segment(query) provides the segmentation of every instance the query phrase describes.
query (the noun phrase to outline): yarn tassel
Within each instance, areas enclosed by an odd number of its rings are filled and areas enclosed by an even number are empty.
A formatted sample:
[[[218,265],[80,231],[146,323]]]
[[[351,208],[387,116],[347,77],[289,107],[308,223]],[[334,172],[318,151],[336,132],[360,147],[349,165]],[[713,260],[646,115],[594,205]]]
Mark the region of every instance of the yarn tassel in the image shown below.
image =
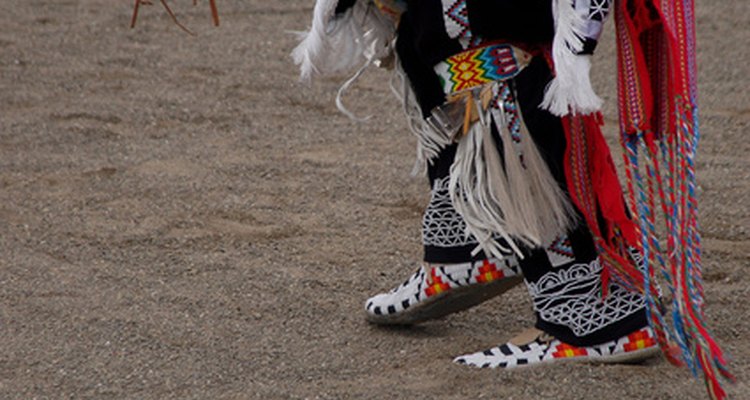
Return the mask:
[[[596,94],[591,83],[590,76],[591,63],[589,55],[580,55],[584,45],[583,40],[588,13],[587,9],[580,10],[576,9],[574,0],[554,0],[552,4],[555,23],[555,32],[552,48],[552,58],[554,62],[555,78],[548,84],[541,107],[558,116],[595,113],[601,110],[603,102]]]

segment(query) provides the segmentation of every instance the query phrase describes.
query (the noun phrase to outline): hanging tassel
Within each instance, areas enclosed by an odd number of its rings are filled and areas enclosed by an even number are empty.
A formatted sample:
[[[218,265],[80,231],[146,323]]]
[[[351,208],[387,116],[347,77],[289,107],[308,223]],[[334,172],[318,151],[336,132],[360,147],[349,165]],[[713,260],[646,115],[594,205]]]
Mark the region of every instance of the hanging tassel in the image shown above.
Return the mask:
[[[555,78],[548,84],[541,107],[558,116],[595,113],[601,110],[603,102],[596,94],[591,83],[590,76],[591,63],[589,55],[580,55],[584,45],[583,40],[588,13],[588,9],[576,10],[575,0],[553,0],[553,15],[555,23],[555,32],[552,49],[552,56],[555,72]]]

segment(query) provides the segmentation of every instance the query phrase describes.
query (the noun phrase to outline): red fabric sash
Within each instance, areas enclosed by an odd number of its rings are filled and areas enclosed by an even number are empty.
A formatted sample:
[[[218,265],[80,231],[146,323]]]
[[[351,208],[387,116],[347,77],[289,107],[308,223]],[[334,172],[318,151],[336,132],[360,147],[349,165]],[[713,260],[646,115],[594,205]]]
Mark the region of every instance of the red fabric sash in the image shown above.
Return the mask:
[[[605,290],[610,277],[630,289],[645,293],[651,324],[667,357],[675,364],[686,365],[696,374],[702,373],[711,399],[722,399],[727,396],[719,381],[721,374],[731,380],[722,351],[708,330],[704,317],[700,236],[698,231],[695,168],[694,160],[699,136],[697,113],[695,70],[695,29],[693,0],[624,0],[616,2],[618,57],[618,92],[621,136],[626,168],[629,206],[627,210],[609,149],[602,135],[600,115],[574,115],[563,118],[567,142],[565,172],[572,201],[581,211],[592,234],[604,266],[602,279]],[[672,297],[670,318],[666,318],[666,308],[659,295],[657,277]],[[643,271],[636,268],[628,252],[631,247],[639,250],[644,258]]]
[[[637,226],[628,216],[625,206],[623,194],[609,149],[601,130],[602,116],[598,115],[576,115],[563,117],[563,124],[568,145],[565,156],[565,173],[571,198],[576,207],[581,211],[592,234],[604,268],[603,289],[606,293],[608,280],[611,274],[622,284],[632,290],[643,291],[643,277],[627,254],[628,247],[638,247]]]
[[[626,167],[629,207],[627,212],[609,150],[600,130],[601,117],[597,115],[564,117],[563,122],[568,142],[565,171],[572,200],[582,212],[593,235],[604,266],[603,279],[605,288],[610,277],[629,288],[645,294],[652,325],[667,356],[673,363],[686,365],[696,374],[703,373],[710,397],[722,400],[726,395],[718,379],[720,375],[733,379],[727,370],[724,355],[708,330],[704,319],[700,238],[697,222],[697,207],[694,157],[699,137],[696,96],[694,9],[693,0],[624,0],[616,2],[618,57],[618,87],[621,135]],[[670,319],[665,317],[666,311],[658,292],[657,277],[672,296]],[[636,268],[627,251],[630,246],[637,248],[644,257],[643,271]]]

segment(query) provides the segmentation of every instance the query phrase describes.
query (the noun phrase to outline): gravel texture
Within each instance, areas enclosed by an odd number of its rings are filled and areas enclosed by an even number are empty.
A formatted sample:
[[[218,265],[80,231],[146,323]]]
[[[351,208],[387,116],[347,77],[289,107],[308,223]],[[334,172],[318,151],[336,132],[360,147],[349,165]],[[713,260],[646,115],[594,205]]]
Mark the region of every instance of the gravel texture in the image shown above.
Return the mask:
[[[386,85],[388,74],[374,69],[345,98],[358,115],[378,115],[371,123],[352,123],[336,110],[332,100],[341,79],[325,79],[309,87],[300,86],[288,55],[296,40],[287,32],[308,27],[313,0],[218,1],[223,26],[211,28],[208,2],[170,1],[181,20],[198,34],[192,38],[175,27],[158,4],[143,8],[136,29],[128,29],[132,1],[82,0],[28,0],[5,3],[0,18],[0,367],[0,399],[307,399],[476,398],[529,399],[705,399],[704,386],[687,372],[658,359],[638,366],[569,365],[511,371],[474,370],[450,363],[453,356],[494,346],[532,323],[530,304],[522,287],[464,313],[409,329],[381,329],[364,322],[362,304],[367,296],[401,282],[420,260],[420,215],[429,195],[424,180],[409,178],[415,143]],[[747,269],[750,258],[750,98],[750,4],[745,0],[703,0],[697,7],[703,139],[698,160],[708,316],[715,334],[731,356],[739,382],[728,389],[733,399],[750,399],[750,357]],[[606,100],[607,136],[614,144],[616,124],[612,25],[596,58],[595,85]]]

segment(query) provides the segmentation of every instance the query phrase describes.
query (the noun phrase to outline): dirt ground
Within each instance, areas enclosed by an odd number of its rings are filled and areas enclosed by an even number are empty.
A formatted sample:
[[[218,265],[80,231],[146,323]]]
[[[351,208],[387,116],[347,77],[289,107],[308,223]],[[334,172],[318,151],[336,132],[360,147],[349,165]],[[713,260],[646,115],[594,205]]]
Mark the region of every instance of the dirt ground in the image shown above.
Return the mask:
[[[593,399],[705,399],[704,387],[687,372],[659,360],[636,366],[555,366],[507,372],[469,369],[450,363],[453,356],[494,346],[532,323],[531,307],[522,288],[461,314],[407,330],[370,327],[363,319],[363,299],[402,280],[420,260],[420,215],[428,195],[425,180],[409,178],[415,147],[400,110],[384,85],[388,74],[371,70],[346,100],[359,114],[378,114],[375,123],[356,124],[337,112],[332,99],[341,79],[328,79],[308,87],[299,86],[288,54],[296,41],[287,31],[307,28],[313,0],[219,2],[222,27],[211,28],[207,1],[193,8],[188,0],[170,1],[182,20],[199,34],[193,38],[176,29],[158,6],[143,8],[137,30],[128,29],[131,1],[91,0],[5,0],[0,23],[0,399],[117,398],[160,399],[412,398]],[[750,257],[750,97],[750,4],[745,0],[702,0],[697,9],[703,138],[698,160],[708,313],[714,332],[733,359],[732,367],[740,382],[728,390],[734,399],[749,399],[750,309],[746,270]],[[595,84],[607,101],[608,136],[615,140],[613,37],[610,26],[596,60]]]

